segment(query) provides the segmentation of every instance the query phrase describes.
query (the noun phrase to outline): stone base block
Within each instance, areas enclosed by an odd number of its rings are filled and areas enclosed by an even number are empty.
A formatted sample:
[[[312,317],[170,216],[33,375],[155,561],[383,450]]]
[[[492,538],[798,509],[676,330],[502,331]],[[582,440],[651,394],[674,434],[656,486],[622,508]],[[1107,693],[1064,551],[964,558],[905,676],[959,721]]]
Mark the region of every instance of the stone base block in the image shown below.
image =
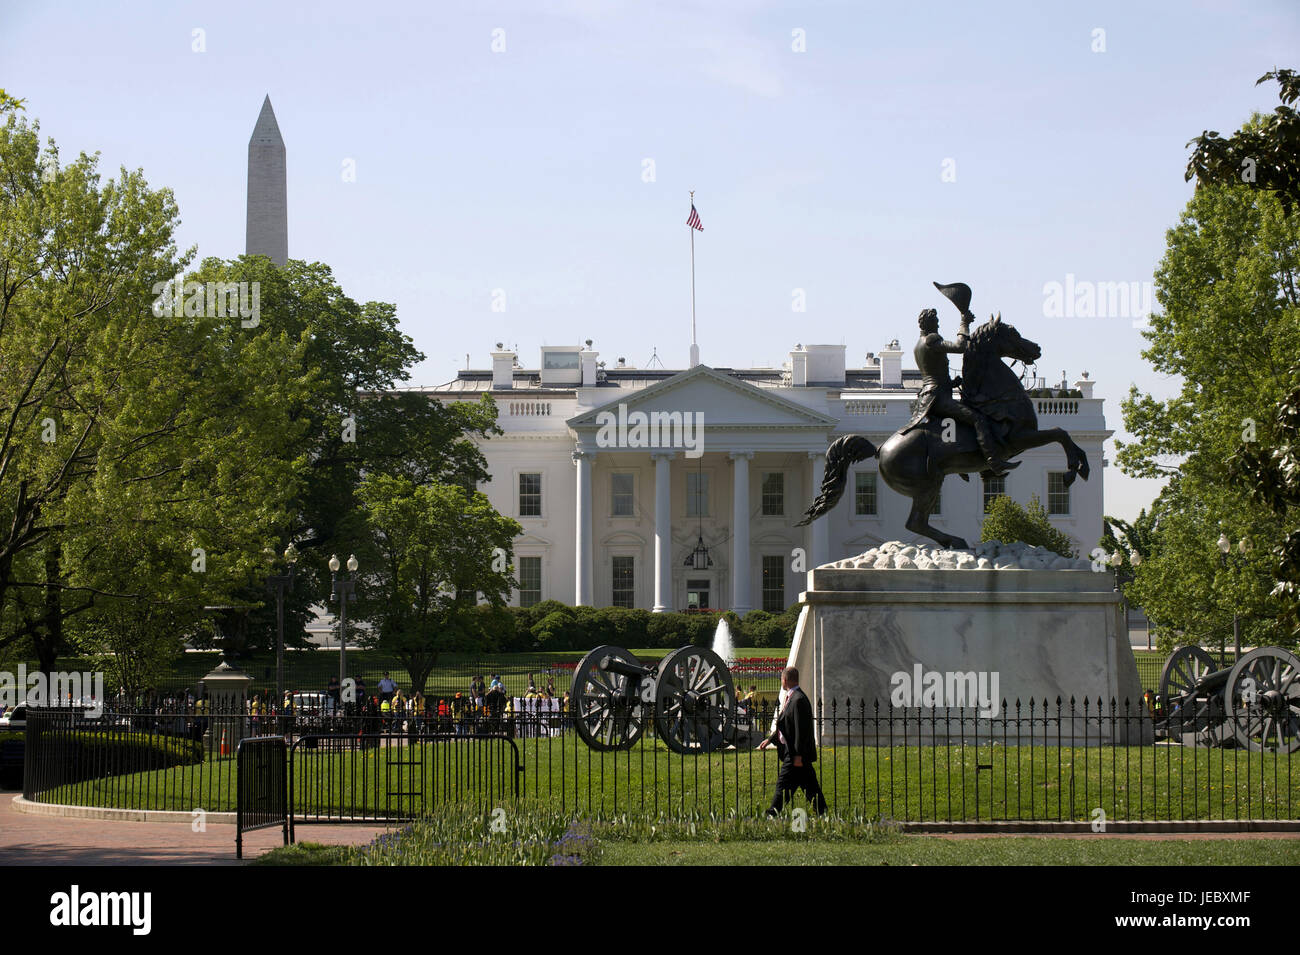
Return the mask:
[[[803,689],[816,704],[824,744],[886,743],[892,726],[895,743],[956,741],[1049,745],[1152,742],[1152,729],[1112,575],[1083,570],[966,569],[962,570],[845,568],[828,565],[811,571],[789,661],[800,670]]]

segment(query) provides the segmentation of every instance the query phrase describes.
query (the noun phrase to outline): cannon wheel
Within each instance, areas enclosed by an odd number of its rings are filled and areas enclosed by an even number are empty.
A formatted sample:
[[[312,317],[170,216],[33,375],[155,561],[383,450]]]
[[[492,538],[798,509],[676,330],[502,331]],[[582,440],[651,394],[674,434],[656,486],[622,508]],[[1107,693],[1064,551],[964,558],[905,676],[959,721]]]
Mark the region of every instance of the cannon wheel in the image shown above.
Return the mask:
[[[1260,647],[1243,655],[1232,668],[1224,694],[1229,724],[1238,744],[1253,751],[1293,752],[1300,748],[1300,657],[1284,649],[1276,647]]]
[[[642,688],[639,681],[622,674],[608,672],[601,667],[602,661],[611,658],[636,666],[642,666],[635,656],[623,648],[607,645],[594,649],[584,656],[576,669],[572,686],[570,705],[578,735],[590,747],[600,751],[630,748],[641,735],[645,726],[645,705],[642,700]]]
[[[656,699],[655,720],[658,733],[669,748],[680,753],[708,753],[725,744],[731,735],[736,700],[733,682],[725,661],[710,649],[688,646],[672,652],[661,662],[656,678]]]
[[[1159,687],[1160,695],[1166,709],[1166,718],[1169,736],[1179,736],[1183,745],[1219,745],[1233,733],[1227,724],[1225,710],[1218,692],[1196,693],[1196,687],[1203,678],[1215,672],[1217,668],[1214,660],[1208,652],[1198,646],[1187,645],[1176,648],[1162,670]],[[1172,708],[1178,700],[1185,700],[1183,707],[1176,715]]]

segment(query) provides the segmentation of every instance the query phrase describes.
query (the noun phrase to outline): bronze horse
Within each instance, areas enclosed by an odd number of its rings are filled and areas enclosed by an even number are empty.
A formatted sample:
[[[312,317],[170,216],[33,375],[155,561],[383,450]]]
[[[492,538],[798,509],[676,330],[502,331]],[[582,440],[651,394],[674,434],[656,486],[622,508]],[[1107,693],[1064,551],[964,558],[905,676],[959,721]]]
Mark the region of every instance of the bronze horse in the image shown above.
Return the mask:
[[[904,434],[896,432],[878,448],[862,435],[844,435],[828,447],[822,491],[797,526],[806,525],[834,508],[844,490],[850,465],[879,455],[879,473],[892,489],[912,499],[912,506],[905,527],[948,548],[968,548],[966,541],[931,526],[929,520],[945,476],[956,473],[969,482],[969,472],[985,473],[987,465],[971,426],[956,422],[955,441],[942,441],[944,423],[931,419]],[[973,331],[963,359],[961,382],[963,401],[987,416],[1005,458],[1009,459],[1029,449],[1057,442],[1065,452],[1068,471],[1064,480],[1067,488],[1077,475],[1087,480],[1090,468],[1085,453],[1062,428],[1039,429],[1035,408],[1015,372],[1001,359],[1009,357],[1029,364],[1038,360],[1042,350],[997,316]]]

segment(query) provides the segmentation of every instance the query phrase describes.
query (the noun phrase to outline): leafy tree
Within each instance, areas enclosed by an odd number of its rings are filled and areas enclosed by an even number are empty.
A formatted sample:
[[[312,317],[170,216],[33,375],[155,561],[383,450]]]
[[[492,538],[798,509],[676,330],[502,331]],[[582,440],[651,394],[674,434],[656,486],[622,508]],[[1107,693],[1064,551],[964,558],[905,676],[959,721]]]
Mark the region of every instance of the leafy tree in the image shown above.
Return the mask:
[[[500,608],[516,585],[508,566],[514,539],[522,530],[518,523],[497,513],[483,493],[445,484],[420,485],[405,476],[367,475],[357,491],[381,560],[364,577],[363,613],[374,626],[362,639],[369,645],[395,653],[406,668],[414,690],[421,691],[442,650],[484,649],[484,634],[475,631],[474,624],[482,618],[475,610],[480,598]]]
[[[1270,116],[1256,116],[1234,136],[1224,139],[1210,130],[1188,144],[1195,145],[1185,179],[1196,177],[1198,185],[1234,186],[1242,183],[1271,191],[1288,217],[1293,215],[1300,200],[1300,117],[1293,105],[1300,96],[1300,74],[1293,70],[1272,70],[1258,80],[1256,86],[1272,79],[1279,83],[1281,104]],[[1300,396],[1294,391],[1279,403],[1277,417],[1265,425],[1266,436],[1243,430],[1242,441],[1229,459],[1229,474],[1235,486],[1249,496],[1251,501],[1268,509],[1282,524],[1277,533],[1294,524],[1294,511],[1300,501],[1297,496],[1295,439],[1300,430]],[[1280,602],[1281,624],[1289,630],[1292,640],[1300,640],[1300,533],[1292,529],[1271,551],[1276,582],[1269,595]],[[1291,257],[1280,262],[1279,300],[1293,312],[1297,304],[1293,248]],[[1300,381],[1300,365],[1291,371],[1292,382]]]
[[[1229,479],[1227,459],[1244,438],[1251,442],[1289,387],[1288,367],[1300,351],[1300,303],[1296,296],[1297,257],[1300,253],[1300,215],[1284,215],[1277,197],[1245,186],[1200,185],[1177,226],[1168,233],[1168,250],[1156,273],[1156,296],[1164,312],[1151,316],[1143,357],[1161,374],[1182,382],[1180,392],[1162,401],[1133,387],[1121,407],[1132,442],[1117,441],[1117,462],[1128,475],[1170,479],[1160,499],[1158,557],[1137,567],[1130,595],[1166,631],[1215,642],[1225,641],[1235,613],[1241,613],[1250,642],[1281,642],[1285,636],[1277,626],[1279,603],[1269,597],[1267,543],[1285,536],[1278,516]],[[1224,567],[1215,544],[1221,535],[1259,545],[1242,554],[1236,551]]]
[[[288,519],[284,504],[297,485],[300,463],[278,452],[300,427],[286,414],[302,389],[300,345],[287,339],[254,342],[239,322],[205,314],[176,316],[155,308],[159,289],[185,265],[171,241],[178,215],[169,190],[150,191],[141,173],[125,171],[101,186],[94,158],[84,155],[60,168],[56,146],[40,151],[38,129],[10,113],[0,133],[0,356],[0,602],[0,651],[25,642],[46,670],[71,643],[67,623],[105,596],[145,600],[175,586],[197,606],[225,603],[250,578],[265,540]],[[118,548],[144,534],[160,559],[153,575],[122,576],[135,553]]]
[[[1234,135],[1225,139],[1216,131],[1206,131],[1186,144],[1194,147],[1185,174],[1185,180],[1197,179],[1198,186],[1206,184],[1230,185],[1243,184],[1274,191],[1285,213],[1292,212],[1300,201],[1300,117],[1292,105],[1300,96],[1300,75],[1292,69],[1269,71],[1256,81],[1257,86],[1274,79],[1278,82],[1281,103],[1270,116],[1257,116]]]
[[[1044,547],[1062,556],[1071,557],[1075,556],[1070,536],[1052,525],[1037,495],[1032,495],[1028,507],[1022,507],[1012,498],[1005,496],[996,497],[989,504],[982,527],[981,541],[1022,542],[1027,544]]]
[[[1229,471],[1232,479],[1247,490],[1253,500],[1268,508],[1291,531],[1271,550],[1276,581],[1269,595],[1282,604],[1281,623],[1290,629],[1292,639],[1300,639],[1300,528],[1296,528],[1296,519],[1300,511],[1300,363],[1290,371],[1294,386],[1281,403],[1273,420],[1265,425],[1265,431],[1257,441],[1242,443],[1229,460]]]
[[[498,433],[496,406],[486,394],[480,401],[436,402],[419,393],[395,391],[423,356],[399,327],[393,305],[377,302],[357,303],[339,287],[327,265],[291,260],[278,269],[264,256],[245,256],[234,260],[206,259],[189,279],[201,282],[259,283],[261,321],[251,333],[255,340],[298,342],[302,349],[301,366],[311,385],[286,411],[302,427],[299,436],[282,450],[284,457],[304,461],[305,475],[291,503],[291,517],[269,549],[280,554],[291,539],[302,554],[294,591],[285,597],[286,645],[305,645],[304,625],[329,589],[328,557],[356,553],[366,568],[380,559],[356,493],[364,474],[402,476],[418,484],[442,482],[471,488],[488,478],[485,459],[473,439]],[[237,630],[248,651],[271,647],[275,631],[274,609],[260,580],[253,580],[239,595],[238,608],[226,614],[225,629]],[[361,603],[356,608],[358,622],[373,604]]]

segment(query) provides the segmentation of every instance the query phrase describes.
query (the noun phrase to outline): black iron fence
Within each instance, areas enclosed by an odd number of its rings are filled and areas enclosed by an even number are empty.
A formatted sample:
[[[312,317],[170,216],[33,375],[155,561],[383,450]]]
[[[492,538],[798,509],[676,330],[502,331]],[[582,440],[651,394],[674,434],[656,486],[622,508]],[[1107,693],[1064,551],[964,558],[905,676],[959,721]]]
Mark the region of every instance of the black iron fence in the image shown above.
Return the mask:
[[[475,727],[459,733],[439,732],[431,728],[422,733],[409,726],[404,730],[367,720],[357,733],[317,734],[294,737],[288,753],[289,803],[293,808],[289,837],[293,837],[293,823],[349,822],[416,819],[441,804],[475,805],[481,808],[503,805],[520,797],[523,768],[520,747],[504,728]],[[526,727],[515,725],[508,729],[519,731]]]
[[[242,859],[243,833],[278,826],[283,829],[283,842],[287,846],[290,836],[286,738],[281,735],[241,739],[236,752],[237,777],[236,840],[237,858]]]
[[[505,805],[517,798],[592,816],[721,814],[758,815],[771,801],[780,765],[774,748],[757,749],[773,722],[770,707],[742,708],[733,713],[725,744],[710,752],[692,752],[656,735],[654,723],[628,748],[594,749],[580,739],[563,704],[515,699],[498,712],[400,713],[383,716],[341,716],[106,712],[97,722],[75,721],[65,714],[33,712],[29,718],[24,795],[31,801],[135,809],[236,811],[243,771],[233,756],[244,738],[274,734],[285,740],[290,820],[334,821],[414,818],[442,804]],[[1092,701],[1008,702],[993,715],[960,708],[903,708],[838,700],[817,707],[818,776],[831,810],[838,814],[916,823],[1023,821],[1087,822],[1098,828],[1113,822],[1296,820],[1300,809],[1300,780],[1290,748],[1193,747],[1161,737],[1162,726],[1143,705]]]

